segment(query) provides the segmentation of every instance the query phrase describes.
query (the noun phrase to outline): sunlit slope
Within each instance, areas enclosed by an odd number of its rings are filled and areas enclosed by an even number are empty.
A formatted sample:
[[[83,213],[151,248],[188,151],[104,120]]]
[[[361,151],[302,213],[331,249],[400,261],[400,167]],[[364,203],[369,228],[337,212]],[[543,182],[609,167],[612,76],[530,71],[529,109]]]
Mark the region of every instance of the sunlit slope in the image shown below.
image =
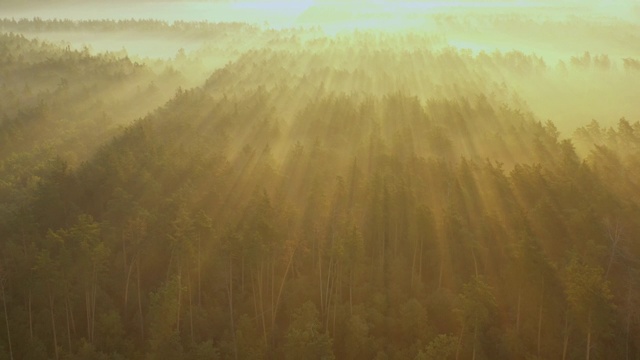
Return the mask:
[[[640,118],[640,113],[633,100],[640,94],[640,73],[633,58],[611,58],[605,54],[580,53],[557,62],[547,62],[543,57],[516,51],[502,52],[473,51],[446,46],[442,38],[412,33],[391,35],[378,32],[357,33],[330,38],[293,42],[288,50],[259,50],[248,52],[212,75],[206,87],[219,94],[232,94],[259,86],[278,90],[282,95],[283,109],[289,109],[299,103],[315,97],[327,89],[357,96],[365,94],[382,95],[398,91],[417,96],[422,100],[444,97],[471,97],[484,93],[515,107],[529,109],[543,120],[552,119],[564,133],[571,133],[575,128],[595,119],[605,124],[615,124],[620,117]]]
[[[517,100],[514,93],[505,82],[516,74],[537,73],[544,70],[544,63],[539,58],[519,53],[475,56],[471,51],[459,51],[454,48],[430,49],[429,43],[438,41],[428,37],[418,36],[414,38],[407,36],[406,41],[414,43],[406,47],[402,45],[405,39],[384,35],[366,34],[361,37],[345,37],[337,39],[322,39],[312,43],[301,44],[291,51],[275,51],[267,49],[247,53],[237,61],[214,73],[207,82],[207,88],[217,94],[240,92],[260,86],[269,90],[277,88],[289,95],[307,96],[303,101],[313,98],[324,92],[336,91],[355,96],[372,95],[379,96],[396,92],[402,92],[417,96],[422,100],[431,98],[472,96],[489,92],[504,101]],[[296,107],[296,99],[287,103]]]
[[[63,19],[45,20],[38,18],[5,18],[0,20],[0,31],[17,34],[68,47],[72,50],[89,50],[93,54],[106,52],[115,53],[122,57],[127,56],[131,61],[139,63],[160,74],[168,68],[179,71],[185,78],[188,87],[201,85],[204,78],[208,77],[213,71],[236,59],[249,50],[268,48],[278,50],[290,48],[292,43],[325,36],[319,29],[285,29],[277,31],[249,23],[231,22],[218,23],[179,21],[171,22],[153,19],[101,20],[90,19],[78,20]]]
[[[632,191],[639,176],[607,181],[612,173],[637,171],[638,153],[629,152],[625,161],[607,161],[620,155],[615,149],[601,148],[585,161],[576,154],[570,141],[561,139],[552,124],[542,125],[517,110],[491,107],[489,100],[440,99],[424,103],[412,96],[397,94],[359,98],[331,92],[301,104],[298,115],[286,123],[277,109],[278,92],[261,89],[223,97],[198,89],[177,93],[169,103],[127,128],[84,165],[74,169],[57,162],[37,182],[37,191],[23,210],[3,219],[1,230],[8,243],[19,245],[27,233],[31,251],[51,250],[54,264],[66,259],[62,239],[71,243],[87,229],[96,229],[105,248],[104,268],[95,281],[100,290],[97,310],[117,318],[121,335],[83,349],[97,353],[132,354],[128,342],[150,354],[215,354],[232,359],[234,354],[284,357],[294,354],[292,335],[302,325],[312,323],[322,344],[316,350],[340,358],[370,358],[382,354],[394,358],[412,358],[437,346],[447,357],[481,355],[487,358],[514,359],[537,355],[560,357],[566,344],[569,352],[583,355],[583,338],[593,332],[593,353],[606,360],[625,353],[624,346],[609,346],[626,335],[632,352],[638,340],[627,328],[628,267],[640,251],[632,241],[613,249],[606,232],[623,225],[625,235],[640,231],[638,197]],[[586,270],[596,273],[594,281],[604,287],[593,310],[608,321],[587,327],[587,312],[565,293],[582,282],[577,277]],[[637,148],[638,128],[622,125],[608,134]],[[35,335],[44,345],[53,341],[45,330],[50,318],[34,318]],[[19,271],[31,261],[15,263],[15,274],[46,280],[48,275]],[[29,334],[23,333],[14,341],[14,351],[27,352]],[[82,290],[68,290],[79,301],[65,310],[81,315]],[[20,299],[26,282],[15,282],[10,296]],[[127,268],[133,269],[128,309],[126,299]],[[233,344],[233,330],[255,334]],[[74,343],[60,346],[63,353],[75,353]],[[36,312],[50,307],[45,301],[33,303]],[[498,162],[507,153],[511,154],[510,166]],[[479,313],[487,314],[482,321],[468,322]],[[300,325],[299,315],[302,310],[310,313]],[[159,307],[173,310],[170,318]],[[602,141],[592,130],[593,143]],[[261,317],[263,307],[272,313]],[[81,254],[82,248],[65,250]],[[50,229],[67,229],[47,234]]]
[[[109,54],[93,55],[87,50],[79,51],[14,35],[0,34],[0,144],[0,200],[3,214],[9,214],[33,195],[45,170],[53,159],[61,159],[75,165],[90,158],[96,149],[136,118],[145,114],[168,99],[183,80],[177,73],[156,74],[146,66],[133,62],[123,54]]]
[[[29,151],[37,147],[54,147],[59,154],[67,152],[77,157],[87,156],[95,148],[97,139],[105,139],[115,126],[125,124],[134,118],[142,115],[164,102],[167,92],[172,93],[181,80],[178,74],[157,75],[145,66],[131,61],[124,54],[111,54],[93,55],[87,49],[80,51],[27,39],[20,35],[0,35],[0,45],[5,49],[2,53],[2,100],[0,104],[0,131],[3,140],[0,144],[1,153],[6,157],[13,152]]]
[[[183,73],[190,86],[199,86],[210,73],[215,92],[231,94],[260,86],[271,88],[279,85],[285,105],[280,110],[291,110],[291,104],[314,97],[323,87],[351,94],[368,94],[381,95],[398,91],[416,95],[425,100],[431,97],[475,96],[481,93],[489,94],[515,107],[529,109],[543,121],[551,118],[565,135],[594,119],[606,125],[613,125],[622,117],[638,119],[640,114],[634,100],[640,95],[638,76],[640,65],[640,29],[636,22],[588,12],[581,17],[569,16],[573,12],[559,9],[552,11],[536,8],[541,12],[532,14],[516,11],[499,14],[471,9],[457,13],[440,12],[423,16],[418,25],[395,30],[383,27],[343,29],[336,37],[327,26],[320,23],[312,29],[271,29],[266,26],[233,23],[221,24],[135,20],[122,21],[90,20],[82,21],[2,20],[3,29],[56,40],[68,39],[74,49],[81,49],[85,43],[97,50],[119,50],[126,46],[132,59],[146,64],[159,73],[169,66]]]

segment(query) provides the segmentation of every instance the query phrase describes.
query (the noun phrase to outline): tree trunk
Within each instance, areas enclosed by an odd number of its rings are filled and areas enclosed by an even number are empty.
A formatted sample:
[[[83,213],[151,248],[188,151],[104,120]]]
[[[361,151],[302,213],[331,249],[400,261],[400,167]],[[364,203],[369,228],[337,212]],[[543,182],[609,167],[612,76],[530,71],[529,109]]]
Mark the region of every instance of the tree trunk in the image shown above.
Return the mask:
[[[568,347],[569,338],[568,319],[567,315],[565,313],[565,327],[564,342],[563,347],[562,360],[566,360],[566,356]]]
[[[616,226],[614,231],[612,234],[610,225],[607,225],[608,234],[611,242],[611,250],[605,275],[605,279],[607,279],[611,269],[617,249],[617,246],[620,240],[620,227],[618,222],[616,222]]]
[[[140,322],[141,340],[144,340],[145,337],[144,332],[144,319],[142,309],[142,305],[141,301],[142,293],[140,277],[140,260],[138,256],[136,263],[137,273],[138,307],[138,309],[140,318]]]
[[[253,296],[254,312],[255,316],[256,326],[258,326],[260,315],[259,311],[257,295],[256,286],[255,284],[253,272],[250,271],[251,289]]]
[[[4,281],[3,280],[0,284],[0,288],[2,292],[3,305],[5,316],[5,322],[7,333],[7,339],[9,348],[10,358],[12,360],[13,360],[12,344],[11,339],[11,334],[9,324],[7,308],[6,302],[4,285]]]
[[[267,339],[267,335],[265,315],[264,307],[263,292],[263,265],[262,260],[260,266],[259,278],[257,282],[258,287],[259,299],[260,310],[262,323],[263,333],[263,339],[265,346],[268,344]]]
[[[275,266],[274,264],[275,262],[272,258],[271,263],[271,279],[270,283],[271,287],[271,303],[270,301],[271,309],[272,325],[270,328],[270,335],[271,345],[274,345],[275,341],[274,337],[275,333],[274,334],[275,318],[275,311],[274,307],[275,299]]]
[[[587,336],[586,355],[586,360],[590,360],[591,340],[592,328],[591,319],[592,315],[590,310],[588,317],[588,329]]]
[[[95,337],[96,311],[97,287],[97,280],[96,280],[93,285],[92,298],[92,315],[91,320],[92,318],[91,329],[91,340],[92,344],[95,340]]]
[[[85,289],[85,306],[87,334],[87,339],[89,343],[92,343],[91,324],[91,308],[90,291],[87,289]]]
[[[543,278],[542,286],[540,302],[538,316],[538,320],[537,341],[537,355],[539,359],[541,356],[541,339],[542,317],[543,313],[544,297],[544,280]]]
[[[394,249],[393,258],[395,259],[397,256],[398,238],[398,221],[397,218],[395,222],[394,237]]]
[[[323,286],[322,265],[322,260],[320,255],[318,255],[318,266],[319,270],[318,272],[319,280],[320,300],[320,311],[322,312],[324,308],[324,293]]]
[[[386,228],[383,232],[382,239],[381,258],[381,269],[384,273],[385,270],[386,250],[386,243],[387,239]]]
[[[243,255],[241,258],[241,292],[244,296],[245,290],[245,258]]]
[[[455,359],[458,360],[459,358],[459,353],[461,348],[462,340],[466,326],[464,323],[461,329],[456,349]]]
[[[424,240],[422,236],[420,236],[420,244],[418,268],[418,279],[419,283],[422,283],[422,278],[423,258],[423,254]]]
[[[337,265],[333,264],[332,266],[332,259],[331,259],[328,271],[327,285],[326,300],[326,304],[325,327],[325,331],[328,332],[329,327],[329,323],[331,308],[331,302],[333,299],[333,288],[335,287],[336,275],[335,276],[336,270],[331,271]],[[332,275],[329,277],[330,273]]]
[[[233,310],[233,282],[232,259],[230,256],[229,261],[229,276],[228,295],[230,319],[230,323],[234,349],[234,359],[238,360],[238,355],[237,342],[235,328]]]
[[[71,338],[70,321],[70,317],[69,312],[70,314],[68,295],[67,295],[65,299],[65,311],[66,323],[68,342],[68,347],[70,353],[72,348],[71,343]]]
[[[412,290],[413,288],[415,283],[416,271],[417,255],[418,251],[418,241],[416,241],[413,252],[411,270],[411,280],[410,282]]]
[[[275,328],[276,317],[280,301],[280,300],[288,273],[292,264],[294,255],[295,255],[295,248],[294,250],[289,258],[289,260],[286,267],[285,272],[282,278],[279,289],[275,304],[274,305],[272,311],[272,318],[271,327],[273,333]]]
[[[351,268],[349,271],[349,307],[350,315],[352,315],[353,311],[352,312],[353,306],[352,292],[353,282],[353,271]]]
[[[630,332],[631,316],[631,312],[629,309],[627,312],[626,337],[626,360],[629,360],[629,342]]]
[[[32,301],[32,295],[31,290],[29,290],[28,297],[28,302],[29,328],[30,340],[33,340],[33,320]]]
[[[474,334],[473,347],[472,356],[472,360],[475,360],[476,358],[477,337],[478,325],[478,321],[476,317],[476,323],[474,329]]]
[[[123,262],[123,274],[125,278],[125,283],[124,306],[124,312],[125,318],[127,313],[128,294],[128,290],[129,280],[131,272],[131,265],[127,264],[126,238],[126,237],[123,230],[121,235],[122,239]]]
[[[543,304],[541,303],[539,307],[538,318],[537,342],[537,354],[538,358],[540,358],[541,348],[541,334],[542,322],[543,308]]]
[[[328,265],[327,271],[326,282],[325,297],[324,295],[325,303],[325,309],[322,309],[324,313],[327,307],[328,309],[330,305],[329,302],[329,293],[331,277],[332,273],[333,263],[333,256],[332,256]]]
[[[33,340],[33,326],[32,306],[31,280],[32,276],[31,272],[28,277],[29,291],[28,289],[27,301],[29,328],[29,332],[30,340]],[[26,259],[28,259],[28,253],[26,241],[26,237],[24,233],[24,229],[22,229],[22,235],[21,240],[22,238],[23,253]]]
[[[177,315],[176,326],[176,330],[179,335],[180,332],[181,309],[181,296],[182,290],[181,292],[182,287],[181,280],[181,265],[179,260],[178,264],[179,268],[178,273],[178,281],[177,308]]]
[[[474,268],[476,279],[479,275],[477,260],[476,256],[475,251],[472,250],[472,255],[474,263]]]
[[[417,280],[419,284],[421,282],[422,270],[422,260],[423,242],[423,238],[419,233],[414,250],[412,265],[411,284],[413,288],[416,281],[416,273],[417,275]],[[417,270],[415,269],[417,265]]]
[[[201,282],[202,284],[201,277],[201,252],[202,254],[201,247],[201,238],[202,237],[198,236],[198,247],[197,262],[198,292],[198,305],[201,309],[202,305],[202,295]]]
[[[52,329],[54,350],[56,360],[60,359],[59,358],[58,348],[57,343],[57,334],[55,322],[54,306],[53,297],[50,291],[49,292],[49,301],[51,320]]]
[[[520,289],[518,290],[517,307],[516,326],[516,333],[519,333],[520,324],[521,304],[521,300],[522,290]]]
[[[70,311],[71,328],[73,335],[75,335],[77,334],[76,325],[75,327],[75,322],[74,313],[71,307],[71,305],[69,305],[71,310]]]
[[[129,288],[130,280],[133,268],[133,266],[136,262],[135,258],[129,265],[128,268],[127,274],[125,280],[125,284],[124,305],[124,314],[126,318],[128,311],[128,306]]]
[[[188,293],[189,299],[189,306],[190,326],[190,332],[192,343],[196,343],[195,341],[194,332],[193,315],[192,294],[192,288],[191,273],[189,270],[188,275],[188,283],[189,295]]]
[[[337,276],[335,289],[334,298],[333,305],[334,303],[333,310],[332,333],[331,331],[332,336],[335,335],[336,320],[337,310],[337,305],[339,297],[341,293],[339,295],[339,291],[341,286],[341,281],[340,283],[341,277],[340,275],[341,269],[339,266],[336,272]]]

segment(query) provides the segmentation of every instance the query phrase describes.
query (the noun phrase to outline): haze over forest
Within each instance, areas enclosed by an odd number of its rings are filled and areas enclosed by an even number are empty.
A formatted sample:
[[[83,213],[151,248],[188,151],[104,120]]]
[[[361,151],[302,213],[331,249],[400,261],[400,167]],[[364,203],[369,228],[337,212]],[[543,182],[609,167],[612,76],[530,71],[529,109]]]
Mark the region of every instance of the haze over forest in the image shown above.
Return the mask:
[[[423,359],[640,359],[640,1],[327,1],[157,1],[3,0],[0,5],[0,359]]]

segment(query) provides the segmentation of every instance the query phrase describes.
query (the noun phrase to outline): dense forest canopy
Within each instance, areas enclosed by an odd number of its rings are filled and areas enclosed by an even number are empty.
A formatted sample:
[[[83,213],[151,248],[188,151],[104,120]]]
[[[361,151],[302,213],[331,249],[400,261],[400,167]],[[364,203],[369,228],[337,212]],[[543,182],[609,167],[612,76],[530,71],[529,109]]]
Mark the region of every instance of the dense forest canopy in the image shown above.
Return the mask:
[[[0,35],[0,358],[13,359],[578,359],[640,359],[640,94],[640,13],[635,2],[600,3],[499,1],[495,2],[337,2],[129,1],[114,7],[98,1],[39,1],[3,2]]]

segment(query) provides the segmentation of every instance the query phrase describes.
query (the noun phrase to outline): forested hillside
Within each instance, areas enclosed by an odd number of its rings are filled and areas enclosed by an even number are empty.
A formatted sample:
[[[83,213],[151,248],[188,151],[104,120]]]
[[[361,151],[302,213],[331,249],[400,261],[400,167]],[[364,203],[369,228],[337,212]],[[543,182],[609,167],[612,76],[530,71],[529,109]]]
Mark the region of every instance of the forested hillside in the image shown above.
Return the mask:
[[[554,62],[542,55],[515,50],[484,52],[450,46],[440,35],[421,32],[356,31],[327,36],[321,29],[273,30],[238,24],[140,22],[3,20],[0,43],[0,359],[640,359],[640,120],[631,101],[638,96],[638,55],[631,51],[623,57],[583,51]],[[137,36],[145,32],[220,39],[219,44],[157,60],[123,52],[98,52],[27,37],[21,32],[115,32],[122,28]],[[586,112],[595,117],[572,122]],[[602,118],[622,111],[620,118]],[[543,118],[540,113],[565,113]]]

